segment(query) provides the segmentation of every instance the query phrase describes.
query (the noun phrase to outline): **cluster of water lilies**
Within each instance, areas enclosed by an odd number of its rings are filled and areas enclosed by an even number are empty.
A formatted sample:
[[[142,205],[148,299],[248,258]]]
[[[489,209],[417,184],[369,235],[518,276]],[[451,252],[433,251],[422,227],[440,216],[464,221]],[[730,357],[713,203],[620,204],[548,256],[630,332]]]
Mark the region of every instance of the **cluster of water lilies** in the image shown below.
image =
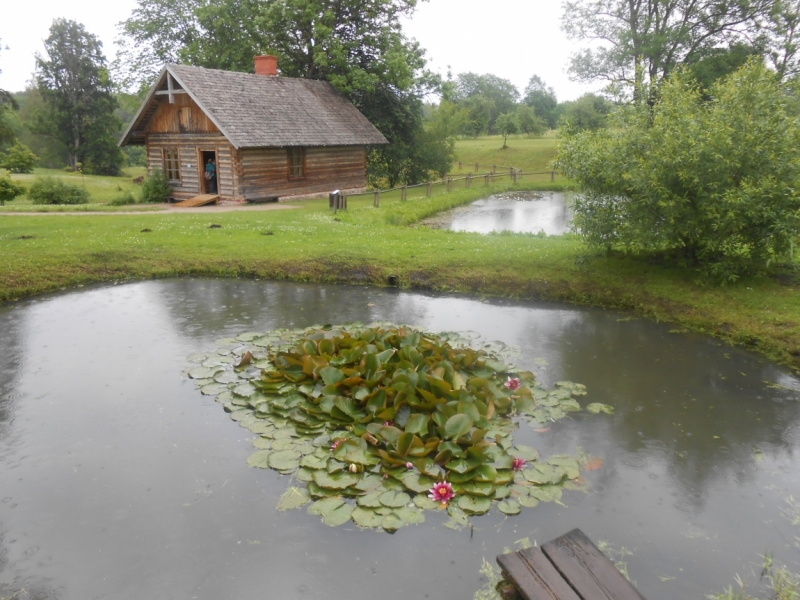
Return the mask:
[[[580,465],[577,459],[561,456],[542,461],[536,449],[514,444],[512,437],[520,416],[537,422],[553,421],[581,408],[573,397],[586,393],[582,385],[562,381],[549,391],[538,386],[532,373],[513,368],[503,347],[481,348],[474,340],[454,334],[436,334],[390,324],[354,325],[242,335],[221,341],[216,353],[190,357],[203,365],[188,372],[208,395],[213,393],[235,420],[259,436],[253,442],[258,450],[248,461],[250,465],[290,473],[306,487],[292,486],[280,503],[280,508],[294,508],[315,500],[308,510],[333,526],[351,520],[363,527],[379,527],[391,531],[405,524],[424,521],[423,510],[445,507],[455,525],[464,524],[468,515],[487,513],[495,503],[506,514],[517,514],[522,507],[560,499],[562,487],[580,483]]]

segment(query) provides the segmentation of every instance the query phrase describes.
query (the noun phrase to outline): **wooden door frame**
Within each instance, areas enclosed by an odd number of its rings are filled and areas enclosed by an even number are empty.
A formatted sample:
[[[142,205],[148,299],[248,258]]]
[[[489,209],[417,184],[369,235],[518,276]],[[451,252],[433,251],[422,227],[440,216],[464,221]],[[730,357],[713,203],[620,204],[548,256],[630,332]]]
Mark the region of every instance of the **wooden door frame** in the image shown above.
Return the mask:
[[[207,183],[204,178],[205,168],[203,157],[203,152],[214,152],[214,159],[217,166],[216,172],[217,180],[217,195],[220,195],[220,186],[219,157],[219,150],[217,146],[211,147],[196,146],[196,150],[198,159],[198,174],[200,185],[199,194],[207,194]]]

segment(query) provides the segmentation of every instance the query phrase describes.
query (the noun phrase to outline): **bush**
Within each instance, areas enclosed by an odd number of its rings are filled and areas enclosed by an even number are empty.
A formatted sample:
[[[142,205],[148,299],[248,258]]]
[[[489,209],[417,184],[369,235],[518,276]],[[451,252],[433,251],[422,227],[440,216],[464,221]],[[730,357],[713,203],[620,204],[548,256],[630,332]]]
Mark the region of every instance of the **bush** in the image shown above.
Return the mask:
[[[6,201],[12,201],[17,197],[25,194],[26,190],[25,187],[12,181],[8,175],[0,177],[0,206],[4,206]]]
[[[568,132],[556,164],[563,174],[577,182],[583,192],[574,205],[576,229],[591,246],[621,249],[635,254],[654,251],[664,253],[678,263],[699,265],[704,274],[721,281],[733,281],[742,275],[766,268],[772,260],[789,257],[800,233],[800,121],[786,112],[786,94],[776,77],[758,61],[754,61],[714,85],[707,101],[687,72],[679,72],[663,83],[654,106],[643,103],[618,112],[612,128],[598,131]]]
[[[141,201],[145,203],[159,203],[166,202],[172,193],[172,189],[164,172],[159,169],[155,169],[143,183],[141,193]]]
[[[4,168],[13,173],[31,173],[35,165],[40,159],[26,146],[18,142],[4,153],[0,153],[0,167]]]
[[[51,177],[38,177],[31,186],[28,195],[34,204],[62,204],[66,205],[85,204],[89,202],[90,195],[87,190],[81,187],[66,183],[59,179]]]
[[[114,206],[119,206],[136,204],[136,199],[131,191],[127,191],[111,199],[107,204]]]

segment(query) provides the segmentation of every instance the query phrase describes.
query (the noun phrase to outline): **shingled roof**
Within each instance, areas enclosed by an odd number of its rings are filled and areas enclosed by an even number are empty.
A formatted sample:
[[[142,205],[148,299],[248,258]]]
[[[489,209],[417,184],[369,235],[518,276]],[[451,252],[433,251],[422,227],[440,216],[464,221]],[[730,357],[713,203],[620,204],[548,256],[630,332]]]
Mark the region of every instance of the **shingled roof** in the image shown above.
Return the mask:
[[[144,130],[157,105],[156,91],[163,87],[169,73],[216,125],[235,148],[310,146],[373,145],[389,143],[384,137],[348,99],[327,82],[305,79],[249,74],[182,65],[166,65],[120,142],[120,146],[144,141]]]

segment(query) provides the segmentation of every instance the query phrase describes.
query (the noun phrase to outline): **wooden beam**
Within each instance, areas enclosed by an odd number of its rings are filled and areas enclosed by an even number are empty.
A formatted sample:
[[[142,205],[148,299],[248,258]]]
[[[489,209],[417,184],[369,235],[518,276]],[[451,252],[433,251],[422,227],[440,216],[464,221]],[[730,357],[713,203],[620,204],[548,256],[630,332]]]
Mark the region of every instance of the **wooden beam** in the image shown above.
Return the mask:
[[[168,90],[155,91],[155,95],[167,95],[169,98],[169,103],[172,104],[175,102],[174,97],[175,94],[183,94],[188,93],[183,89],[179,89],[174,87],[174,81],[171,73],[167,72],[167,82]]]

